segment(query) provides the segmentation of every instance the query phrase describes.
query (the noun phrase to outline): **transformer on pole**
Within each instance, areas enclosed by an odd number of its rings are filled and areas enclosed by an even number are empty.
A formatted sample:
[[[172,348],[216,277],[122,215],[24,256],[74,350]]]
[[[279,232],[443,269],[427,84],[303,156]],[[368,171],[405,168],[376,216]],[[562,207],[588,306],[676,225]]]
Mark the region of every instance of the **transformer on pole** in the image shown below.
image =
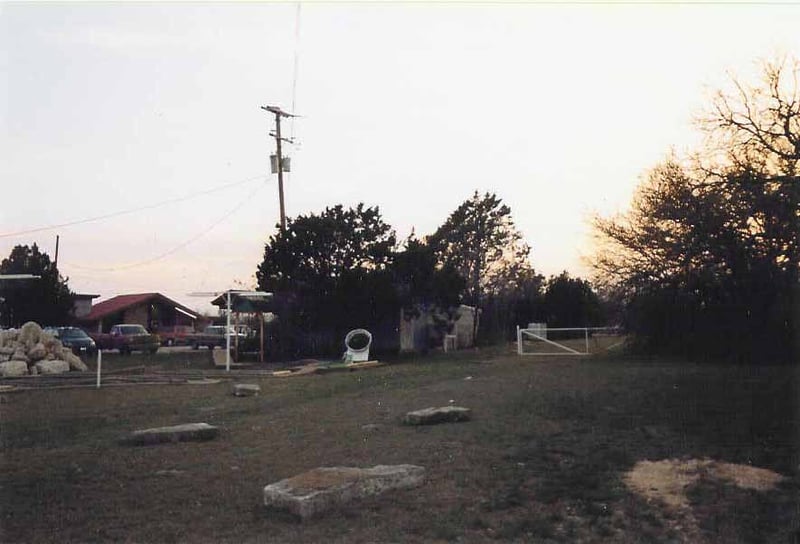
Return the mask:
[[[281,229],[285,231],[286,223],[283,182],[283,172],[290,172],[290,158],[282,156],[282,142],[294,143],[292,139],[281,137],[281,117],[297,117],[296,115],[285,112],[276,106],[261,106],[262,109],[275,115],[275,131],[268,134],[275,139],[277,148],[276,154],[271,156],[271,171],[278,174],[279,203],[280,207],[280,219]]]

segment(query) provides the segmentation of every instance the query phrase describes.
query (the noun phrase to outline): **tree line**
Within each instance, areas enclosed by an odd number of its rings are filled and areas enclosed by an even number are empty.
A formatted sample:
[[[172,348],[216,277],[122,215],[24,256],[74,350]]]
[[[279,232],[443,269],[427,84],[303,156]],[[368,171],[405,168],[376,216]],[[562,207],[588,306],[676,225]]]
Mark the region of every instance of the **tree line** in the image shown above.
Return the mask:
[[[432,313],[438,334],[431,335],[431,345],[441,345],[441,335],[450,331],[459,312],[473,311],[473,336],[478,344],[509,340],[516,325],[539,320],[574,326],[594,325],[602,322],[601,303],[588,282],[565,273],[547,280],[535,271],[529,260],[530,248],[513,222],[510,208],[496,194],[476,192],[456,208],[434,233],[420,238],[413,234],[398,242],[394,229],[383,220],[379,208],[361,204],[349,209],[340,204],[315,213],[289,218],[285,230],[278,229],[268,240],[256,274],[259,289],[277,293],[282,330],[274,340],[293,356],[303,351],[330,354],[341,350],[341,338],[351,328],[370,327],[390,336],[397,333],[401,312],[405,319],[412,319],[424,311]]]
[[[800,337],[800,288],[798,272],[800,265],[800,171],[800,90],[797,85],[800,67],[796,58],[762,64],[762,80],[751,86],[733,78],[731,91],[717,91],[706,113],[697,121],[706,138],[702,148],[682,158],[674,154],[653,168],[638,188],[629,211],[615,218],[594,218],[599,247],[593,261],[597,283],[614,294],[624,308],[625,322],[638,347],[649,352],[675,354],[694,358],[763,363],[797,360]]]

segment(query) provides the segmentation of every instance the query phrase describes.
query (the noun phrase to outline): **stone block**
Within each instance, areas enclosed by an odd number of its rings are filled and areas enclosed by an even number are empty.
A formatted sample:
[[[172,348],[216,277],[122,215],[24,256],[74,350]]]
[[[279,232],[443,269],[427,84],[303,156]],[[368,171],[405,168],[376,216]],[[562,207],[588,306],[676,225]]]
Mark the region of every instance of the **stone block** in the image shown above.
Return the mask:
[[[266,506],[286,510],[299,517],[305,519],[355,500],[365,497],[378,495],[391,490],[415,487],[421,484],[424,478],[424,467],[412,465],[380,465],[369,468],[343,467],[321,467],[269,485],[264,488],[264,502]]]
[[[256,384],[234,384],[233,389],[233,395],[239,397],[255,396],[259,394],[260,390],[260,386]]]
[[[47,356],[47,351],[43,343],[39,342],[30,349],[27,354],[27,358],[29,362],[35,362],[43,359]]]
[[[60,374],[69,371],[70,367],[69,363],[67,361],[59,360],[42,360],[44,361],[39,361],[34,365],[39,374]]]
[[[217,437],[219,433],[219,428],[205,423],[190,423],[174,426],[162,427],[133,431],[129,436],[122,439],[121,442],[130,445],[151,445],[163,443],[174,443],[186,441],[204,441],[211,440]]]
[[[29,374],[27,363],[25,361],[17,360],[13,360],[1,363],[0,364],[0,376],[5,377],[11,377],[24,376]]]
[[[41,327],[36,323],[31,321],[26,323],[19,329],[18,340],[27,347],[31,347],[39,342],[43,331]]]
[[[425,425],[443,423],[467,421],[471,419],[471,410],[467,408],[456,406],[445,406],[436,408],[432,407],[407,413],[403,421],[407,425]]]
[[[88,371],[88,367],[78,356],[73,353],[67,348],[62,348],[62,356],[63,360],[67,361],[69,365],[70,369],[78,371]]]

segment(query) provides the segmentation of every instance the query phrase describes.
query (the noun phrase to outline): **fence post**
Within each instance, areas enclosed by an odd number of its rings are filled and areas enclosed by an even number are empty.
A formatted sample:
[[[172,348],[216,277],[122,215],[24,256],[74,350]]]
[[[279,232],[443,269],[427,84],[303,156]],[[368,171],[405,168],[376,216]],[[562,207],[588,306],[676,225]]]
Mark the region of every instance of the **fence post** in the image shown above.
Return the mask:
[[[102,354],[102,350],[98,348],[97,351],[97,369],[96,386],[99,390],[101,383],[101,374]]]
[[[517,346],[517,351],[518,355],[522,355],[521,334],[519,325],[516,326]]]
[[[589,354],[589,335],[588,333],[589,329],[587,328],[584,329],[585,333],[585,338],[586,354]]]

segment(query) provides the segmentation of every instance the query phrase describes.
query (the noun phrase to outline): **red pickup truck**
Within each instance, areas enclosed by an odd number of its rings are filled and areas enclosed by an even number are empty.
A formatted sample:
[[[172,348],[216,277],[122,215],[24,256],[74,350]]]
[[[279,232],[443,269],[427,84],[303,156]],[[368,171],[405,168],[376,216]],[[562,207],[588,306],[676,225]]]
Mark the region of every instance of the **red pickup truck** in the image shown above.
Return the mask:
[[[158,335],[150,334],[143,326],[136,324],[119,324],[112,327],[109,333],[95,333],[90,335],[94,340],[98,349],[117,349],[121,354],[126,355],[134,351],[144,352],[153,354],[157,351],[160,345],[160,339]]]
[[[177,326],[167,326],[159,327],[157,333],[161,341],[162,345],[168,346],[179,345],[185,345],[189,344],[189,340],[195,333],[194,326],[175,325]]]

